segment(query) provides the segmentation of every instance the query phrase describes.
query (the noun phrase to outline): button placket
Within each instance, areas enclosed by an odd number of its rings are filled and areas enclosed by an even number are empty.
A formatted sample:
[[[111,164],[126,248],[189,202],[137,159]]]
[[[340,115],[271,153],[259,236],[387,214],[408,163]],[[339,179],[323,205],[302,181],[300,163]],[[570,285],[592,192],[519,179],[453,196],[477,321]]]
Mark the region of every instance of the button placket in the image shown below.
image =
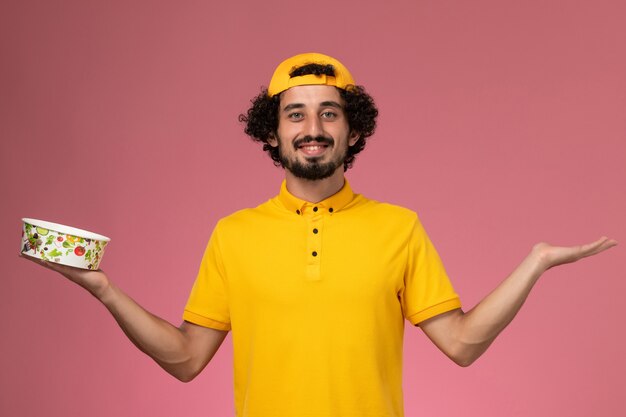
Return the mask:
[[[307,216],[307,252],[306,256],[307,260],[307,267],[306,276],[308,280],[317,280],[321,279],[320,271],[320,267],[322,255],[321,239],[323,227],[323,216],[320,209],[315,210],[316,206],[307,210],[309,216]]]

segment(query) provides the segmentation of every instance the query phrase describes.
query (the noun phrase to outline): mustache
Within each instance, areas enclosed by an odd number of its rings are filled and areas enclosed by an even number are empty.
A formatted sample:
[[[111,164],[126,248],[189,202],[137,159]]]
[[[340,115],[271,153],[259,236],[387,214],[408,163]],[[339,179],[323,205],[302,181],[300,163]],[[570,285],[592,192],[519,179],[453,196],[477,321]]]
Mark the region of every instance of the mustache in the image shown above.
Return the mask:
[[[330,146],[334,146],[334,141],[333,139],[329,137],[319,136],[314,137],[310,136],[305,136],[293,142],[294,148],[296,149],[304,144],[312,142],[316,142],[322,144]]]

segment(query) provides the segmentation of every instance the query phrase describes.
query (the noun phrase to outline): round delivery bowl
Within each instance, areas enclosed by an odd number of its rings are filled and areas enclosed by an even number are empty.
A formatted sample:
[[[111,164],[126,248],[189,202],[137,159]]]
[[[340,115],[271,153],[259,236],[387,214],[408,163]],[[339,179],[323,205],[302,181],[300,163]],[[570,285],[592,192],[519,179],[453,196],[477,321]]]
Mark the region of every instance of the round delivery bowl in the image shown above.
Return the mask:
[[[103,257],[105,247],[110,240],[108,237],[84,230],[46,221],[28,218],[22,218],[23,226],[21,246],[22,254],[39,259],[84,269],[97,270]]]

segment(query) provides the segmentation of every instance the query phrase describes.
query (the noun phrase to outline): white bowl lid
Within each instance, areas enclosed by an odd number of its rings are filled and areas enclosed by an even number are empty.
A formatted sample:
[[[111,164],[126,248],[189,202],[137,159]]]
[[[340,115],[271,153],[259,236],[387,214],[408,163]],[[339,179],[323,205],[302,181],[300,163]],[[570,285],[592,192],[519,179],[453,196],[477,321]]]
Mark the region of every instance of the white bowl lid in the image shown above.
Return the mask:
[[[23,218],[22,221],[31,225],[58,232],[75,236],[94,240],[98,240],[107,242],[111,239],[105,236],[88,231],[64,225],[41,220],[29,218]]]

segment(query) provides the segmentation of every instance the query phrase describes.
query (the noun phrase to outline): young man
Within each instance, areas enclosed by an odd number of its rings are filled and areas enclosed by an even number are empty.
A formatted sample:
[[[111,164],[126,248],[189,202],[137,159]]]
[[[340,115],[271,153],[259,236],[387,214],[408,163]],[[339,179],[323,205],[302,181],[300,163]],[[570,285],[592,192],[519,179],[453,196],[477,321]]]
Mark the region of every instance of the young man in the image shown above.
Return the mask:
[[[213,232],[184,313],[184,322],[177,328],[144,310],[114,285],[102,271],[87,271],[41,262],[92,292],[111,312],[130,339],[167,371],[184,382],[193,379],[208,363],[230,330],[234,349],[235,401],[237,416],[247,416],[403,416],[401,383],[404,318],[421,328],[440,350],[461,366],[467,366],[479,357],[514,317],[540,275],[549,268],[601,252],[617,244],[605,237],[591,244],[567,248],[538,243],[511,275],[469,312],[464,313],[440,260],[415,213],[403,208],[370,200],[353,192],[343,176],[374,130],[377,112],[372,100],[339,61],[321,54],[301,54],[287,60],[278,66],[267,90],[257,97],[247,114],[240,117],[246,124],[246,130],[285,170],[285,178],[278,196],[255,208],[242,210],[221,220]]]

